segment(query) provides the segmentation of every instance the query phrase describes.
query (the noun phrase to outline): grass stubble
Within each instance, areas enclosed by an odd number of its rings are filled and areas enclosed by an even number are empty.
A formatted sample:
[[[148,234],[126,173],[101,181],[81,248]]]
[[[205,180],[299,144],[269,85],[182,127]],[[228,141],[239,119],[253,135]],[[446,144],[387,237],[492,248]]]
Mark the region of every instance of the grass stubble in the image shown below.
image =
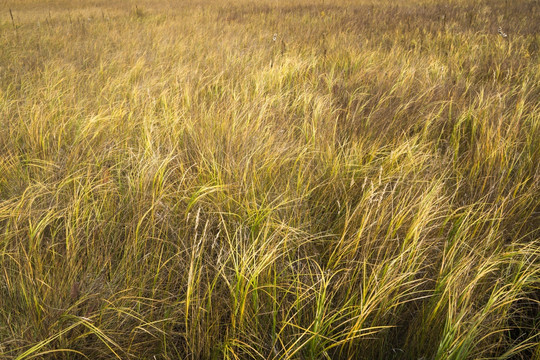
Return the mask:
[[[487,359],[540,359],[540,8],[536,1],[444,1],[411,0],[397,4],[389,1],[271,1],[226,3],[219,1],[3,1],[0,13],[0,359]]]

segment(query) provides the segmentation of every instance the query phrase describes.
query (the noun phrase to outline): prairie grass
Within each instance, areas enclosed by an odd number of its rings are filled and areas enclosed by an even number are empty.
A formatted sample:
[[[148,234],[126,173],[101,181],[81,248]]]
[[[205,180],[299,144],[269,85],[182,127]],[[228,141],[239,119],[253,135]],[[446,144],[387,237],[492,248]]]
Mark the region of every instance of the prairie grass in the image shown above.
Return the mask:
[[[370,1],[366,0],[308,1],[129,1],[8,0],[0,3],[0,359],[540,359],[540,7],[537,1]]]

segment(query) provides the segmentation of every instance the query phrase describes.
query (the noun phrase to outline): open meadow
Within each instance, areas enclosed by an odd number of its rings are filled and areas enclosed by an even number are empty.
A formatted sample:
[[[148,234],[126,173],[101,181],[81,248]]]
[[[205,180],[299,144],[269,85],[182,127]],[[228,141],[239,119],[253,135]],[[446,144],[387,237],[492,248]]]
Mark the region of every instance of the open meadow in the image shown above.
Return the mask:
[[[125,360],[228,359],[412,359],[417,360],[504,359],[540,359],[540,2],[536,0],[289,0],[72,0],[0,0],[0,359],[120,359]]]

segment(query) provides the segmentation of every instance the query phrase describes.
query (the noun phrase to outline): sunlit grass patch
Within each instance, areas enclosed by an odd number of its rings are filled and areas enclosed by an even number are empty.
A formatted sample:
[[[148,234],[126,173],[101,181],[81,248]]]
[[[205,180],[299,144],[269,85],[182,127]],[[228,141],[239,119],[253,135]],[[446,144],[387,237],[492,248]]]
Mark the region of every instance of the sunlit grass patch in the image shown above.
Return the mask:
[[[285,3],[243,1],[230,5],[219,0],[164,2],[28,2],[7,1],[0,12],[0,339],[0,358],[10,359],[213,359],[460,359],[499,358],[532,359],[540,357],[540,242],[540,140],[538,10],[531,1],[450,2],[411,0],[406,3],[354,1]]]

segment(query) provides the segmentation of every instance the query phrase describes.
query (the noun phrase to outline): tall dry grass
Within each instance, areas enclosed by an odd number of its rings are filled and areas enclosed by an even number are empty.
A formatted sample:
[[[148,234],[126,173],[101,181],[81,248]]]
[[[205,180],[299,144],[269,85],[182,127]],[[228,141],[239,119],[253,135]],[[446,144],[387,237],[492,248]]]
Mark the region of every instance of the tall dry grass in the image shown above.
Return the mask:
[[[536,1],[367,1],[236,2],[207,1],[9,1],[0,5],[0,357],[4,359],[408,359],[540,359],[540,8]],[[499,25],[508,36],[498,35]]]

